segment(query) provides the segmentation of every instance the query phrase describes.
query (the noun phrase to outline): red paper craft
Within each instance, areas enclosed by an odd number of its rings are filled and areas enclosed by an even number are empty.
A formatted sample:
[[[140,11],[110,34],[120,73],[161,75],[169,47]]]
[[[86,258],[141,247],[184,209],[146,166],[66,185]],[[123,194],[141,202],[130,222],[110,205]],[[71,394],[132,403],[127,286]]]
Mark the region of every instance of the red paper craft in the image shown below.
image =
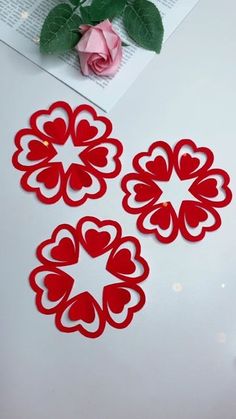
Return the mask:
[[[211,150],[204,147],[197,147],[193,141],[184,139],[179,141],[173,149],[164,141],[158,141],[152,144],[147,152],[137,154],[133,161],[133,166],[136,172],[128,174],[122,179],[122,188],[125,193],[123,204],[124,209],[129,213],[138,215],[137,226],[141,233],[154,234],[158,240],[164,243],[169,243],[175,240],[179,232],[189,241],[198,241],[204,238],[206,232],[218,229],[221,224],[221,218],[216,209],[228,205],[233,197],[228,185],[230,180],[229,176],[224,170],[211,168],[214,158]],[[189,181],[188,193],[190,198],[182,201],[177,209],[170,200],[162,200],[163,187],[167,182],[171,182],[171,178],[173,174],[178,176],[180,182]]]
[[[103,333],[106,323],[118,329],[128,327],[135,313],[141,309],[145,302],[145,295],[142,289],[138,284],[146,279],[149,273],[148,263],[141,257],[139,241],[133,237],[122,237],[121,227],[117,222],[109,220],[101,221],[94,217],[87,216],[79,220],[76,228],[66,224],[60,225],[53,231],[51,238],[41,243],[37,249],[37,257],[42,264],[30,273],[30,284],[36,295],[36,304],[39,311],[44,314],[55,314],[55,324],[60,331],[67,332],[79,332],[86,337],[95,338]],[[79,292],[74,289],[80,278],[72,278],[65,270],[71,265],[80,264],[82,248],[91,258],[91,265],[96,258],[102,258],[106,270],[112,278],[112,283],[105,285],[102,291],[102,303],[98,302],[94,296],[88,291]],[[99,272],[95,273],[94,281],[99,281]],[[91,276],[89,263],[88,268],[88,277]]]
[[[35,192],[39,200],[46,204],[52,204],[63,198],[68,205],[75,206],[81,205],[89,198],[96,199],[104,195],[107,188],[106,179],[116,177],[121,169],[120,157],[122,153],[122,146],[119,140],[109,138],[112,131],[112,123],[107,117],[97,116],[96,111],[89,105],[80,105],[73,111],[66,102],[56,102],[47,110],[41,110],[34,113],[30,119],[30,127],[21,130],[16,134],[15,141],[17,150],[13,156],[13,165],[24,173],[21,179],[21,185],[26,191]]]

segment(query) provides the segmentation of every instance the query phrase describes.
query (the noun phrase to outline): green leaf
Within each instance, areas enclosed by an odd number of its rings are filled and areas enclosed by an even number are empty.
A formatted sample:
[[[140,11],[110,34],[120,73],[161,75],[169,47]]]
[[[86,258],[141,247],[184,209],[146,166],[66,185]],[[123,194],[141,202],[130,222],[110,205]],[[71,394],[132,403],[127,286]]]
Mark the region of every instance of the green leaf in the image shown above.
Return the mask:
[[[94,20],[92,18],[90,9],[92,8],[89,6],[83,6],[85,7],[81,7],[80,10],[81,17],[83,24],[93,24],[94,22]]]
[[[120,15],[124,9],[125,6],[127,2],[127,0],[93,0],[92,5],[91,3],[90,9],[91,15],[93,20],[100,21],[107,19],[111,20],[115,17]]]
[[[40,40],[40,48],[41,52],[46,53],[62,53],[68,50],[73,48],[78,42],[81,36],[79,32],[79,27],[81,23],[81,19],[78,15],[74,13],[73,9],[68,4],[62,3],[51,10],[44,23],[41,31]]]
[[[159,53],[161,49],[163,38],[164,30],[161,16],[156,6],[151,2],[147,0],[135,0],[134,2],[126,6],[123,18],[125,27],[130,37],[139,45],[146,49],[156,51],[154,52]]]
[[[70,0],[71,3],[75,6],[79,6],[79,5],[81,1],[82,0]]]

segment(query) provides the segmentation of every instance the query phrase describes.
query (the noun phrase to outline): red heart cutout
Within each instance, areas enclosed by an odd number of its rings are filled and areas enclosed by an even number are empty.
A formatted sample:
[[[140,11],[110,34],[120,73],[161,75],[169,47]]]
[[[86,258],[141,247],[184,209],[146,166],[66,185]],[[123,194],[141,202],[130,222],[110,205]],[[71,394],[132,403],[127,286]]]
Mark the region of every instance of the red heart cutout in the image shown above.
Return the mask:
[[[84,187],[88,187],[92,185],[92,179],[89,173],[84,170],[77,165],[76,164],[72,164],[68,171],[69,184],[73,190],[80,190]]]
[[[141,202],[148,201],[154,198],[158,199],[160,197],[161,193],[160,189],[155,185],[155,186],[145,184],[141,183],[139,183],[134,186],[134,190],[136,194],[135,197],[135,201],[137,202]]]
[[[50,254],[53,259],[56,260],[63,262],[66,261],[69,263],[73,263],[75,260],[77,256],[73,241],[68,237],[64,237],[59,241],[58,245],[57,245],[51,249]]]
[[[69,296],[73,286],[74,282],[73,278],[64,272],[59,269],[51,266],[49,271],[44,265],[33,270],[30,275],[30,284],[32,288],[36,294],[36,304],[39,311],[45,314],[52,314],[56,312],[58,308],[62,306],[67,300]]]
[[[55,274],[49,274],[45,277],[44,281],[44,285],[48,290],[48,299],[53,302],[60,300],[66,295],[68,295],[72,287],[73,283],[73,279],[68,276],[61,275]]]
[[[208,215],[206,211],[202,208],[197,205],[198,204],[193,204],[189,203],[188,207],[186,204],[185,209],[185,216],[186,222],[190,227],[195,228],[199,225],[199,223],[207,220],[208,219]]]
[[[204,197],[213,198],[217,196],[218,194],[217,184],[217,180],[213,178],[209,178],[211,179],[206,179],[195,185],[195,188],[198,194],[204,196]]]
[[[64,143],[66,139],[67,127],[65,122],[64,119],[60,118],[57,118],[53,121],[48,121],[43,124],[43,128],[47,135],[48,135],[53,138],[53,141],[58,144],[62,144]]]
[[[90,256],[95,257],[102,255],[116,245],[117,239],[121,237],[121,229],[120,225],[116,222],[111,220],[107,220],[101,221],[94,217],[87,216],[82,218],[79,222],[77,226],[77,230],[80,238],[80,242],[84,248]]]
[[[130,301],[131,297],[130,293],[127,289],[115,287],[110,287],[108,286],[106,290],[106,294],[107,304],[110,309],[112,312],[117,314],[122,312],[126,304]]]
[[[36,180],[40,183],[44,183],[45,187],[49,189],[52,189],[58,185],[59,177],[59,172],[55,166],[50,166],[52,167],[48,167],[43,170],[37,175]]]
[[[195,242],[203,239],[206,233],[207,232],[216,230],[220,227],[221,223],[221,219],[219,214],[214,208],[204,204],[203,202],[193,201],[183,201],[180,208],[179,217],[179,226],[182,234],[185,239]]]
[[[170,202],[165,202],[154,206],[150,212],[150,209],[139,216],[137,223],[138,228],[141,232],[145,234],[149,234],[153,233],[160,242],[165,243],[171,243],[177,237],[179,229],[179,224],[177,215],[174,208]]]
[[[213,164],[214,158],[212,151],[206,147],[197,147],[195,143],[191,140],[187,139],[184,139],[177,142],[174,149],[174,162],[176,171],[178,175],[181,180],[188,179],[196,177],[200,174],[205,173],[208,168]]]
[[[160,228],[164,230],[168,229],[170,225],[171,221],[171,215],[169,207],[169,206],[168,202],[165,207],[164,205],[158,208],[156,212],[151,216],[150,220],[151,224],[155,225],[159,225]]]
[[[230,181],[230,177],[224,170],[220,169],[211,169],[204,173],[202,177],[197,177],[189,189],[189,190],[196,199],[201,202],[214,207],[223,207],[229,204],[232,198],[232,192],[228,186]],[[217,176],[217,178],[214,177]]]
[[[38,246],[37,251],[37,256],[40,261],[46,266],[49,264],[55,266],[55,264],[58,266],[65,266],[74,264],[78,262],[79,256],[79,243],[78,236],[75,229],[71,226],[66,224],[61,224],[54,230],[50,239],[44,241]]]
[[[127,327],[130,323],[135,313],[139,311],[143,307],[145,303],[145,295],[142,289],[138,285],[123,283],[125,284],[115,284],[104,287],[103,296],[103,309],[107,322],[112,326],[119,329]],[[135,301],[132,301],[132,295],[136,294]]]
[[[188,177],[191,174],[199,167],[200,163],[200,162],[199,158],[195,157],[192,157],[190,154],[186,153],[180,157],[180,170],[182,174],[184,177]]]
[[[49,157],[50,153],[49,154],[49,149],[44,143],[37,140],[33,140],[29,142],[28,146],[30,151],[29,152],[27,155],[28,160],[32,161],[36,160],[40,160]]]
[[[105,319],[104,314],[100,306],[96,300],[87,292],[83,292],[69,300],[63,305],[62,309],[58,311],[55,318],[55,322],[58,329],[66,333],[79,331],[83,335],[90,338],[95,338],[101,335],[104,329],[105,325]],[[88,324],[93,324],[92,326],[93,330],[91,332],[91,326],[89,327],[85,324],[81,324],[82,321]],[[65,322],[65,312],[68,319]],[[94,324],[95,319],[98,321]],[[69,319],[72,323],[68,322]]]
[[[133,160],[133,165],[134,169],[138,172],[146,173],[150,178],[150,173],[156,180],[163,181],[167,181],[170,179],[173,168],[173,152],[170,146],[166,142],[162,141],[155,142],[149,147],[148,152],[142,152],[136,155]]]
[[[106,269],[113,275],[122,280],[126,280],[134,282],[140,282],[147,278],[149,271],[149,267],[147,263],[143,257],[141,257],[141,247],[139,241],[133,237],[124,237],[119,240],[116,247],[114,247],[109,257],[107,262]]]
[[[168,170],[167,165],[165,160],[162,156],[158,156],[152,161],[150,161],[146,163],[146,167],[149,172],[153,173],[158,180],[164,180],[168,179]]]
[[[100,167],[105,167],[107,164],[107,156],[109,151],[108,150],[106,147],[97,147],[91,150],[86,153],[86,158],[88,162],[92,165],[94,165]]]
[[[125,274],[129,275],[135,272],[136,269],[135,264],[132,260],[132,256],[130,250],[128,249],[122,249],[115,253],[109,262],[109,270],[112,272],[121,274]]]
[[[93,258],[99,254],[103,254],[111,239],[111,237],[109,233],[105,231],[97,231],[94,229],[89,229],[85,234],[86,249]]]
[[[88,121],[84,119],[79,122],[76,133],[76,139],[78,144],[79,144],[85,141],[89,140],[93,138],[98,134],[98,130],[95,126],[91,126]]]
[[[77,321],[81,320],[87,323],[92,323],[95,319],[95,310],[92,297],[88,292],[84,292],[84,293],[79,294],[74,302],[71,306],[68,312],[68,316],[71,321]]]

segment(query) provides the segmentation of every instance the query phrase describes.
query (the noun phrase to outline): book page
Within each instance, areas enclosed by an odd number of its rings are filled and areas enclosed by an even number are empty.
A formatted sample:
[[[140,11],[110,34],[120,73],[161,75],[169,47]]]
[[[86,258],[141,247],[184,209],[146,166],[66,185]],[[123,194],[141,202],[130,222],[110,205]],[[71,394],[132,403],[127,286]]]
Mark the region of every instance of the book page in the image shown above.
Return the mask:
[[[155,53],[148,51],[136,46],[127,36],[120,19],[114,20],[114,26],[119,33],[123,41],[127,42],[129,46],[123,48],[123,58],[119,69],[115,76],[111,77],[101,77],[94,75],[86,77],[81,74],[78,56],[73,50],[58,56],[51,56],[42,55],[39,50],[39,38],[42,25],[45,18],[52,8],[65,0],[0,0],[0,39],[10,46],[51,74],[104,110],[109,111],[112,107],[125,92],[153,57]],[[165,32],[164,37],[164,43],[171,34],[199,0],[155,0],[154,2],[158,7],[163,18]]]

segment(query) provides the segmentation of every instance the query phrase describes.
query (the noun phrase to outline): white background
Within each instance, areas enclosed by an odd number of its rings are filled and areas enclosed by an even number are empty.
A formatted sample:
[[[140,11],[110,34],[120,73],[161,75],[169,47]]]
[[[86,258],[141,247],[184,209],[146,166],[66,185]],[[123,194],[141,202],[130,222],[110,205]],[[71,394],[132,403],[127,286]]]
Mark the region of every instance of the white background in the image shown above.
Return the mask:
[[[208,234],[201,243],[190,244],[180,237],[170,245],[159,244],[150,236],[142,236],[135,227],[136,217],[125,213],[121,205],[122,194],[117,178],[108,182],[108,192],[103,199],[88,202],[80,208],[68,208],[63,202],[50,206],[40,203],[33,194],[25,193],[19,185],[20,175],[11,165],[11,157],[14,151],[13,139],[16,132],[27,125],[29,116],[37,109],[46,108],[55,100],[67,100],[73,107],[85,101],[71,90],[4,45],[0,44],[1,65],[0,70],[0,207],[1,273],[0,306],[1,324],[0,415],[2,419],[200,419],[236,419],[235,387],[236,383],[236,303],[235,234],[236,222],[234,202],[229,206],[220,210],[222,225],[218,231]],[[215,166],[227,170],[231,176],[231,187],[235,192],[235,129],[236,7],[234,1],[202,0],[166,44],[160,56],[154,59],[109,115],[114,125],[114,135],[123,142],[124,147],[122,176],[131,169],[132,158],[137,152],[146,150],[154,140],[163,139],[174,145],[179,138],[193,138],[198,145],[211,147],[215,156]],[[135,317],[131,325],[122,331],[107,327],[102,337],[95,340],[87,339],[77,334],[63,334],[56,330],[51,316],[43,316],[35,309],[33,293],[28,284],[28,274],[37,264],[34,251],[38,244],[49,236],[54,227],[63,222],[74,225],[82,215],[94,215],[101,218],[114,218],[122,223],[123,232],[138,237],[142,244],[142,253],[149,262],[151,272],[148,280],[143,285],[147,298],[146,306]],[[172,286],[181,282],[183,292],[175,292]]]

